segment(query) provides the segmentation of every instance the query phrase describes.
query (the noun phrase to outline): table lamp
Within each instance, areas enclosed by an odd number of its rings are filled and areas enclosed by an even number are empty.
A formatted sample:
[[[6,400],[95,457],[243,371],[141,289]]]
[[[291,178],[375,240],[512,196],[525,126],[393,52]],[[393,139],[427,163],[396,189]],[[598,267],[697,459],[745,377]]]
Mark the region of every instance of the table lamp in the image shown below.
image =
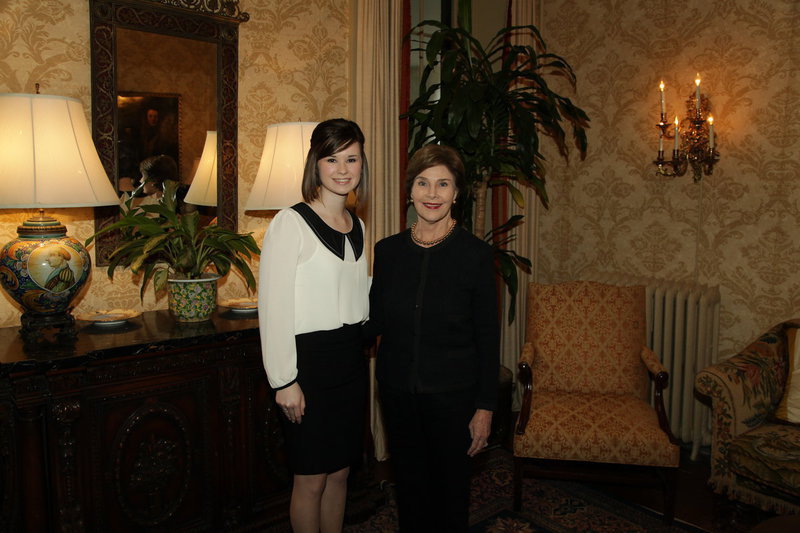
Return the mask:
[[[206,138],[202,154],[188,191],[184,200],[186,203],[203,206],[217,206],[217,131],[207,131]]]
[[[119,199],[101,163],[90,134],[82,103],[76,99],[53,95],[0,93],[0,115],[3,124],[0,130],[0,209],[38,209],[39,213],[17,228],[18,237],[0,249],[0,279],[5,290],[24,309],[20,320],[24,329],[51,326],[72,326],[71,303],[88,279],[91,269],[90,255],[79,241],[66,235],[66,228],[58,221],[44,214],[44,208],[63,208],[86,207],[119,204]]]
[[[245,210],[274,210],[289,207],[302,201],[301,187],[306,156],[310,147],[311,134],[318,123],[314,122],[295,122],[268,125],[264,147],[254,184],[245,206]]]

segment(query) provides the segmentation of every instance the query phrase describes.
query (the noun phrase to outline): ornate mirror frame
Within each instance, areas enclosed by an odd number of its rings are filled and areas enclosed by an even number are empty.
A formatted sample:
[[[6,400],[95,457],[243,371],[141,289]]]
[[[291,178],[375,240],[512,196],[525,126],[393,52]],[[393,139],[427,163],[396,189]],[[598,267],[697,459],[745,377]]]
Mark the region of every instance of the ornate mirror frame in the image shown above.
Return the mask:
[[[122,28],[216,43],[216,76],[218,151],[218,192],[217,215],[219,225],[236,231],[237,225],[238,201],[237,189],[238,73],[238,25],[248,20],[249,15],[240,11],[237,0],[90,0],[91,75],[92,79],[92,126],[93,138],[102,162],[110,178],[114,180],[117,173],[117,84],[116,59],[117,29]],[[111,232],[101,236],[96,242],[95,254],[97,266],[107,265],[109,256],[116,245],[118,236]],[[96,231],[112,223],[118,216],[118,207],[95,208],[95,227]]]

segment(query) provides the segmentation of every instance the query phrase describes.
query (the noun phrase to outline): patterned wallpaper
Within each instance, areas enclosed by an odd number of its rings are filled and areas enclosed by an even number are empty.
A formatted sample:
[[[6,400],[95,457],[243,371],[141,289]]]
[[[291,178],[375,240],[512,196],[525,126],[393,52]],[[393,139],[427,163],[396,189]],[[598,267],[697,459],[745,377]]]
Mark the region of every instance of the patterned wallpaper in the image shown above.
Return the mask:
[[[800,4],[795,0],[673,0],[666,2],[564,0],[543,2],[543,21],[540,25],[550,50],[565,56],[575,69],[579,83],[575,99],[590,115],[589,152],[584,162],[575,158],[567,165],[554,154],[547,183],[552,207],[546,212],[540,209],[537,276],[541,282],[577,278],[594,271],[620,271],[651,277],[691,281],[721,287],[720,357],[730,356],[774,323],[800,315],[800,159],[798,61],[797,35],[800,30]],[[671,179],[657,176],[652,163],[657,151],[658,82],[665,80],[668,117],[684,110],[696,73],[700,73],[703,92],[711,98],[720,159],[712,175],[695,184],[690,176]]]
[[[348,96],[350,0],[241,0],[240,7],[252,17],[240,26],[239,174],[241,206],[249,193],[257,170],[267,126],[275,121],[320,120],[334,116],[348,116]],[[90,98],[89,16],[88,0],[0,1],[0,92],[34,92],[34,83],[40,83],[42,93],[57,94],[79,98],[85,105],[88,118]],[[79,297],[76,311],[82,312],[111,307],[126,307],[145,310],[166,308],[166,297],[155,299],[150,287],[144,301],[140,303],[137,285],[128,271],[119,271],[112,283],[103,268],[94,268],[87,286]],[[59,209],[50,213],[67,226],[68,233],[82,241],[94,232],[93,210],[89,209]],[[33,210],[0,210],[0,244],[16,237],[16,227],[33,214]],[[19,325],[20,310],[4,291],[0,291],[0,327]],[[266,217],[244,215],[240,212],[240,231],[254,231],[259,241],[267,224]],[[220,288],[221,297],[242,296],[246,294],[244,282],[229,275]]]

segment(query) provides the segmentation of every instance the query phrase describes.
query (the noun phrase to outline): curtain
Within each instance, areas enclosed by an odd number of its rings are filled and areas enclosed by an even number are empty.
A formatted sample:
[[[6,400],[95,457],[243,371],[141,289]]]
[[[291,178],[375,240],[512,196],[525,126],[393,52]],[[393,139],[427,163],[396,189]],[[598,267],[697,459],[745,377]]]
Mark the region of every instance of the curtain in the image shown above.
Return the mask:
[[[398,231],[400,223],[399,127],[400,69],[402,45],[403,0],[355,0],[352,39],[353,58],[351,76],[350,104],[353,118],[361,127],[365,136],[365,149],[370,171],[370,178],[368,198],[359,211],[366,224],[365,246],[371,263],[374,244],[382,238]],[[381,461],[388,457],[375,387],[374,358],[370,358],[370,423],[376,458]]]
[[[525,208],[521,209],[513,202],[508,202],[509,215],[521,214],[525,216],[524,223],[517,228],[515,241],[510,246],[516,253],[531,260],[533,264],[531,274],[520,272],[517,297],[517,311],[515,321],[509,325],[505,319],[501,331],[501,364],[512,370],[514,377],[513,383],[517,384],[517,363],[525,335],[527,289],[528,283],[535,280],[537,257],[538,212],[540,208],[540,201],[532,188],[522,188],[525,199]],[[511,25],[537,25],[541,22],[540,15],[540,0],[511,0]],[[512,404],[512,410],[520,410],[521,391],[516,387]],[[504,291],[504,308],[508,308],[508,297]]]

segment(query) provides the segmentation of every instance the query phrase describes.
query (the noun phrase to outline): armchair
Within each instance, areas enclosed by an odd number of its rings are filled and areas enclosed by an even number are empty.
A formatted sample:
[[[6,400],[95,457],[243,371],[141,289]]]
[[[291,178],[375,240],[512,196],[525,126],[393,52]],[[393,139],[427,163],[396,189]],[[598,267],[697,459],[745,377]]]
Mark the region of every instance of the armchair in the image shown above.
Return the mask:
[[[712,411],[711,471],[709,482],[714,492],[740,502],[756,506],[766,511],[784,514],[800,514],[800,426],[772,419],[783,394],[787,379],[789,355],[787,329],[800,327],[800,318],[777,324],[735,356],[701,370],[696,376],[695,387],[697,392],[710,398]]]
[[[664,489],[664,520],[669,523],[673,519],[675,482],[680,459],[680,450],[669,429],[662,396],[669,375],[654,353],[645,347],[645,288],[640,286],[621,287],[586,281],[576,281],[554,285],[529,284],[526,335],[519,364],[519,380],[525,389],[514,441],[514,508],[521,507],[522,475],[576,479],[609,479],[614,481],[658,484]],[[648,403],[650,379],[654,381],[653,396],[655,408]],[[598,464],[629,465],[624,468],[589,468]]]

